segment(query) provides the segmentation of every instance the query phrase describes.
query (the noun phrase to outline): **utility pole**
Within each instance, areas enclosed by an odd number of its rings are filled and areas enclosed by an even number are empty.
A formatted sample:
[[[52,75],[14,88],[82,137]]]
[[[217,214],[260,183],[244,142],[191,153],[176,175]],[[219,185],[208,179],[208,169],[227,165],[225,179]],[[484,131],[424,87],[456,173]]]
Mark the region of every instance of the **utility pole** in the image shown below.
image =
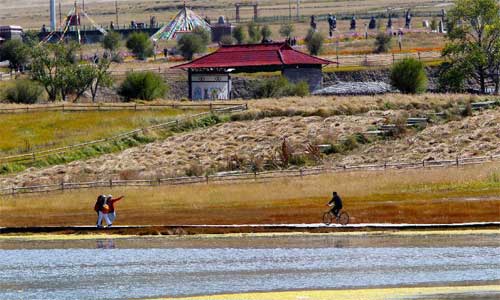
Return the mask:
[[[62,25],[62,13],[61,0],[59,0],[59,23],[61,27]]]
[[[289,20],[291,20],[291,0],[289,0]]]
[[[116,26],[120,27],[119,26],[118,8],[118,0],[115,0],[115,12],[116,22]]]
[[[296,2],[296,6],[297,20],[301,19],[300,18],[300,0],[297,0]]]

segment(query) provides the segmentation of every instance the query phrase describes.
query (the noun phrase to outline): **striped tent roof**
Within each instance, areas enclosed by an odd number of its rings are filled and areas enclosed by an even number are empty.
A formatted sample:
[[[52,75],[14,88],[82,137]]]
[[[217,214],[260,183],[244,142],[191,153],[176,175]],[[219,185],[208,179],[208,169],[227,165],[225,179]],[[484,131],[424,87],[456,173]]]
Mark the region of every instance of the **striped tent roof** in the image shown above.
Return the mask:
[[[188,8],[184,5],[177,15],[166,25],[165,25],[157,32],[150,38],[156,41],[160,39],[165,40],[170,40],[175,39],[176,33],[182,32],[180,33],[190,32],[197,27],[201,27],[207,30],[210,30],[210,25],[201,17]]]

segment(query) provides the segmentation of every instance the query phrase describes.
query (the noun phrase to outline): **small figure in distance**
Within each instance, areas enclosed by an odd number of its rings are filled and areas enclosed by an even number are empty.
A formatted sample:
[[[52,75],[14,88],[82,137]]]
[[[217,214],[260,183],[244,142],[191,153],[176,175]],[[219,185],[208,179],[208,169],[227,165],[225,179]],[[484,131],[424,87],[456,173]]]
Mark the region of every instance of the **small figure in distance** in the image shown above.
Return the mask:
[[[332,207],[331,211],[335,217],[339,217],[340,210],[341,210],[343,206],[342,201],[338,194],[334,191],[333,193],[333,197],[332,198],[327,205],[328,206]]]

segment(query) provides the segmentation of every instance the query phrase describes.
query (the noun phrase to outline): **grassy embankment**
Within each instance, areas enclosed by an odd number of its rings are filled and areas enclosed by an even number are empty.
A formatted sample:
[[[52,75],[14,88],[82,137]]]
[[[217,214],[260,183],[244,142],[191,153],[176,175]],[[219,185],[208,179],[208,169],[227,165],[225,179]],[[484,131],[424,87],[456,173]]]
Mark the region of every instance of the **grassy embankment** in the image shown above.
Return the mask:
[[[155,111],[118,111],[98,112],[94,111],[84,112],[41,112],[1,115],[2,123],[0,130],[0,156],[6,156],[56,148],[78,143],[101,139],[139,128],[166,122],[183,114],[190,114],[194,112],[174,109],[167,109]],[[176,132],[189,130],[195,128],[207,126],[224,121],[224,118],[207,117],[197,121],[191,121],[182,123],[176,128],[164,130],[147,131],[135,135],[76,149],[59,155],[55,154],[47,157],[38,158],[33,161],[6,163],[0,165],[0,174],[5,173],[19,172],[30,166],[40,167],[71,162],[77,160],[93,157],[103,154],[121,151],[127,148],[154,141],[159,138],[164,138]]]
[[[393,223],[445,223],[487,221],[500,221],[500,162],[483,165],[419,170],[398,170],[370,172],[349,172],[300,178],[276,179],[260,182],[225,183],[139,188],[123,188],[82,190],[60,193],[6,197],[0,200],[0,226],[57,226],[90,225],[95,222],[95,214],[92,209],[96,196],[101,193],[127,196],[117,205],[118,217],[116,224],[146,225],[201,224],[246,224],[319,223],[332,190],[338,191],[343,198],[352,223],[388,222]]]

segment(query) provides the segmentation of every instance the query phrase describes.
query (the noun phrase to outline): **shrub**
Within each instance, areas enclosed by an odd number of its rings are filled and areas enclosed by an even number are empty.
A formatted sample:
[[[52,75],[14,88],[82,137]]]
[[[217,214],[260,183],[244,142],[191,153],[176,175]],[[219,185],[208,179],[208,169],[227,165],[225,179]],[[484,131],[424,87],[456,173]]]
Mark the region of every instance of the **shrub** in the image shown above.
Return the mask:
[[[311,29],[308,33],[305,39],[305,42],[309,52],[312,55],[319,55],[321,51],[323,46],[324,38],[322,34]]]
[[[132,33],[126,43],[126,47],[139,59],[144,60],[148,57],[153,56],[153,43],[149,40],[149,36],[145,33]]]
[[[163,79],[160,75],[152,72],[128,72],[125,81],[121,85],[118,92],[121,96],[125,97],[126,100],[129,101],[133,99],[152,100],[163,97],[168,89],[168,88]]]
[[[282,37],[288,38],[292,35],[294,31],[294,27],[293,24],[289,23],[285,24],[284,24],[280,27],[279,32]]]
[[[439,66],[438,77],[438,89],[442,92],[448,92],[459,93],[465,91],[465,77],[468,72],[464,72],[464,69],[459,66],[447,62],[444,63]]]
[[[303,97],[309,94],[309,87],[307,82],[302,81],[296,84],[291,83],[284,77],[280,77],[278,78],[274,78],[262,80],[258,83],[254,93],[254,98],[277,98],[289,96],[299,96]]]
[[[7,88],[6,97],[9,101],[16,103],[31,104],[36,103],[36,102],[41,99],[43,93],[43,89],[38,83],[28,80],[17,80],[14,86],[8,89]]]
[[[245,42],[246,38],[246,34],[244,29],[243,26],[239,25],[235,27],[232,33],[233,38],[236,40],[237,44],[242,44]]]
[[[220,44],[225,45],[230,45],[234,44],[235,39],[230,35],[225,35],[223,36],[222,36],[220,40]]]
[[[197,53],[204,52],[206,48],[206,44],[204,43],[202,38],[200,35],[194,34],[186,34],[181,37],[178,42],[178,47],[180,51],[182,56],[187,60],[192,60],[195,53]]]
[[[272,34],[272,32],[269,26],[267,25],[266,25],[262,27],[261,30],[262,39],[265,40],[269,40]]]
[[[427,88],[427,76],[425,72],[424,65],[423,63],[415,59],[411,58],[406,58],[401,61],[396,63],[392,68],[390,76],[391,84],[396,88],[403,93],[412,94],[425,92]]]
[[[117,32],[113,31],[109,31],[107,35],[105,35],[102,44],[104,49],[106,49],[112,52],[114,52],[120,47],[121,39],[121,35]]]
[[[251,43],[257,43],[261,41],[261,33],[260,26],[256,23],[252,21],[253,22],[248,23],[247,28],[249,38]]]
[[[383,33],[378,33],[375,39],[375,48],[374,52],[377,53],[384,53],[388,52],[391,48],[391,43],[392,39],[391,35],[390,35]]]

